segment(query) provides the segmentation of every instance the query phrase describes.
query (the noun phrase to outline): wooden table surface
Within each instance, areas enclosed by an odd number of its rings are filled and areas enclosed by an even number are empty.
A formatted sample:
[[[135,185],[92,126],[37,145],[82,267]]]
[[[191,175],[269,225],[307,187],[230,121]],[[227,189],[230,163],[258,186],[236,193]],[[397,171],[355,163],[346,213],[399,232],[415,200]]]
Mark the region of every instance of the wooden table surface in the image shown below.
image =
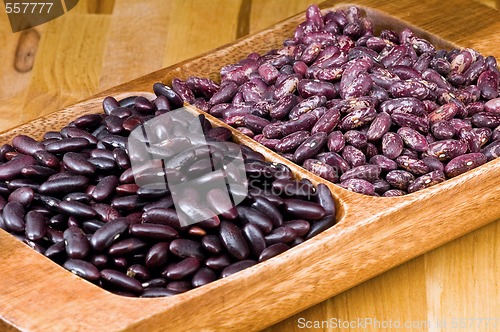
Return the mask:
[[[317,2],[312,0],[115,0],[81,0],[75,8],[60,18],[40,26],[29,32],[12,33],[5,12],[0,10],[0,132],[76,102],[113,86],[210,50],[250,33],[263,29],[276,22],[306,9],[308,5]],[[318,321],[329,321],[331,327],[317,330],[336,330],[335,325],[367,318],[382,325],[390,321],[413,322],[414,331],[500,331],[500,221],[497,221],[361,284],[269,328],[269,331],[302,331],[306,325]],[[495,1],[481,0],[483,4],[494,7]],[[352,327],[339,329],[343,331],[364,330]],[[374,329],[372,324],[367,330],[391,330],[388,328]],[[436,327],[438,321],[447,327],[442,329]],[[471,11],[477,3],[471,1]]]

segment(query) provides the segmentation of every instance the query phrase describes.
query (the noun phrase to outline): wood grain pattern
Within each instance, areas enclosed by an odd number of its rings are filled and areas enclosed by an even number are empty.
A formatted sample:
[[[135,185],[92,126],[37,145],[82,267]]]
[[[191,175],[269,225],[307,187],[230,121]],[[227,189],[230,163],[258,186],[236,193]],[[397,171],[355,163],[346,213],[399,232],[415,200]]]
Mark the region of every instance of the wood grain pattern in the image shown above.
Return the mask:
[[[500,221],[479,229],[447,245],[430,252],[307,310],[299,313],[271,328],[272,331],[299,330],[297,323],[300,317],[310,320],[327,320],[333,316],[344,320],[360,317],[375,317],[379,319],[424,320],[457,317],[499,317],[500,299],[497,279],[500,275],[499,256]],[[103,39],[98,43],[90,42],[87,46],[95,56],[100,56],[102,63],[91,57],[86,64],[87,59],[78,57],[75,52],[72,60],[79,65],[68,63],[56,71],[52,59],[58,55],[49,51],[55,46],[72,48],[75,44],[72,35],[67,34],[64,38],[52,37],[52,43],[42,43],[39,52],[48,71],[55,71],[43,79],[36,76],[46,76],[46,71],[38,70],[18,76],[11,72],[9,81],[2,74],[1,79],[9,84],[2,84],[0,95],[2,117],[6,128],[20,123],[19,112],[23,104],[33,102],[31,92],[37,99],[48,86],[57,90],[51,93],[53,103],[46,102],[43,106],[44,112],[57,109],[102,89],[105,85],[101,85],[104,70],[99,67],[108,68],[107,55],[110,43],[117,45],[116,52],[123,53],[125,48],[130,51],[132,44],[116,44],[116,38],[124,38],[119,33],[125,24],[110,24],[115,14],[119,15],[124,1],[117,0],[112,14],[99,14],[100,20],[95,21],[94,15],[83,15],[90,10],[64,16],[82,15],[79,20],[84,21],[89,20],[100,24],[80,23],[79,29],[85,28],[84,38],[94,38],[94,34],[101,34]],[[339,263],[338,257],[332,257],[327,266],[321,265],[324,280],[312,285],[309,279],[299,282],[284,280],[283,289],[303,289],[307,294],[297,293],[285,300],[285,295],[279,295],[283,290],[269,290],[269,297],[276,299],[275,303],[259,302],[246,290],[240,291],[241,285],[254,285],[254,279],[247,277],[254,270],[243,273],[239,287],[232,286],[220,292],[212,288],[206,291],[211,301],[203,300],[195,306],[180,306],[171,310],[172,323],[184,324],[190,312],[207,310],[203,305],[217,306],[220,319],[219,327],[227,327],[242,321],[230,315],[231,309],[227,304],[235,296],[229,292],[234,289],[241,299],[248,299],[250,308],[260,308],[253,316],[248,328],[261,328],[285,317],[282,312],[295,313],[312,304],[329,297],[340,289],[345,289],[345,284],[337,281],[346,277],[345,273],[350,273],[352,285],[367,279],[366,266],[345,266]],[[124,320],[120,307],[130,307],[136,302],[125,301],[117,303],[108,299],[109,295],[99,289],[92,293],[92,300],[85,305],[94,308],[106,306],[109,310],[95,313],[95,317],[88,322],[73,316],[73,320],[56,322],[44,321],[48,317],[58,317],[65,312],[71,315],[78,302],[78,296],[88,297],[88,284],[70,275],[57,266],[41,261],[37,254],[4,234],[0,234],[0,258],[5,266],[17,266],[33,272],[33,280],[48,287],[61,288],[62,295],[53,301],[53,306],[26,327],[33,330],[69,330],[76,321],[80,323],[72,328],[78,331],[97,326],[104,320],[116,322],[111,328],[121,329],[139,317],[133,313]],[[381,239],[387,239],[387,248],[379,248],[383,253],[382,257],[367,252],[370,242],[362,246],[352,246],[358,239],[352,233],[355,229],[349,218],[357,215],[352,209],[346,208],[342,227],[336,230],[341,238],[335,237],[329,241],[323,240],[320,252],[315,257],[310,253],[289,256],[297,263],[294,267],[303,267],[305,275],[310,261],[322,255],[329,249],[340,257],[348,255],[352,261],[368,259],[367,266],[375,261],[384,265],[380,271],[389,269],[394,263],[394,257],[388,257],[393,250],[409,250],[414,254],[421,253],[431,248],[422,247],[422,243],[412,243],[415,233],[401,226],[416,218],[412,213],[426,213],[420,210],[409,212],[401,216],[401,220],[374,216],[365,220],[363,228],[365,236],[361,241],[377,236]],[[464,1],[454,1],[454,4],[426,17],[413,16],[407,17],[391,2],[361,1],[365,3],[375,5],[390,13],[395,13],[407,21],[464,46],[476,47],[486,54],[500,55],[493,45],[498,44],[498,38],[481,38],[496,28],[499,18],[479,5],[464,25],[462,13],[468,11],[472,3]],[[12,296],[29,299],[9,322],[14,325],[25,327],[19,324],[24,317],[40,311],[39,294],[36,290],[30,290],[31,285],[20,280],[18,271],[10,271],[0,283],[14,280],[13,284],[3,287],[2,296],[9,296],[8,310],[16,309],[10,300]],[[291,1],[286,3],[273,1],[263,2],[254,0],[251,8],[250,31],[259,30],[276,21],[273,17],[284,18],[306,7],[309,2]],[[459,224],[447,225],[438,219],[439,226],[449,237],[444,239],[432,233],[427,240],[439,239],[439,243],[449,240],[478,226],[478,218],[494,216],[498,201],[498,193],[488,205],[493,208],[485,212],[480,208],[464,215],[456,211],[443,211],[448,215],[453,213]],[[232,40],[236,37],[236,24],[226,25],[214,19],[210,28],[215,29],[208,41],[197,41],[186,48],[186,53],[175,50],[176,61],[183,60],[183,55],[195,55]],[[169,52],[164,50],[162,63],[154,62],[160,51],[155,53],[132,48],[132,56],[127,61],[153,62],[159,67],[151,68],[146,64],[134,66],[132,71],[126,66],[117,69],[118,78],[114,76],[108,81],[109,86],[121,83],[120,77],[132,78],[167,65],[165,55]],[[52,116],[35,124],[19,128],[13,132],[29,132],[36,128],[47,130],[62,126],[73,111],[71,108],[63,119]],[[129,89],[149,90],[152,82],[173,75],[164,70],[130,85],[119,88],[114,91],[125,91]],[[218,57],[211,62],[199,61],[174,74],[194,72],[202,74],[204,70],[217,70],[218,61],[224,61]],[[0,15],[0,25],[8,29],[0,29],[0,36],[6,40],[7,49],[0,49],[2,60],[11,56],[10,50],[15,49],[16,41],[4,31],[9,31],[4,18]],[[163,315],[134,326],[138,329],[168,328]],[[346,204],[366,204],[359,197],[335,188],[336,195]],[[425,215],[424,221],[415,226],[424,234],[435,227],[435,216]],[[85,70],[72,69],[81,66],[99,74],[99,84],[95,85],[95,76],[74,78],[67,75],[79,71],[78,75],[87,75]],[[168,301],[150,301],[154,307],[149,313],[154,316],[158,306],[167,311],[172,304]],[[405,4],[409,11],[423,12],[430,2]],[[23,109],[23,118],[30,119],[40,114],[36,107]],[[180,28],[169,44],[181,41],[185,38],[184,31],[200,31]],[[482,192],[474,188],[460,186],[461,191],[470,190],[471,198],[474,193],[483,200]],[[89,112],[100,107],[97,100],[94,105],[78,108],[78,112]],[[377,225],[392,224],[391,232],[383,235]],[[142,34],[130,29],[127,36],[131,40],[138,40]],[[230,19],[240,13],[237,5],[228,9]],[[69,87],[83,81],[86,86],[73,92]],[[181,299],[194,302],[198,295],[185,294]],[[450,226],[460,228],[460,233],[446,233]],[[261,278],[272,278],[274,272],[263,271]],[[281,273],[296,273],[282,264]],[[180,24],[167,15],[168,25]],[[221,13],[225,10],[218,7],[214,5],[211,10]],[[17,252],[27,259],[19,263]],[[244,54],[245,50],[239,49],[231,54]],[[8,73],[12,68],[2,67],[0,71]],[[161,11],[157,13],[149,11],[147,15],[163,15]],[[154,38],[153,40],[167,47],[167,43]],[[449,206],[445,195],[440,203]],[[498,182],[492,182],[492,188],[498,188]],[[0,303],[7,303],[5,297],[0,297]],[[59,91],[61,82],[67,86]],[[51,33],[61,33],[55,27]],[[170,35],[172,31],[169,27],[165,33]],[[3,135],[2,142],[11,136]],[[81,289],[83,293],[79,295],[74,292]],[[238,329],[244,329],[245,325],[237,325]],[[471,202],[471,207],[482,202]],[[21,82],[20,86],[9,82]],[[60,280],[68,280],[62,286]],[[219,55],[225,55],[224,51],[219,51]],[[407,260],[409,256],[405,256],[401,261]],[[42,40],[46,36],[42,30]],[[498,170],[498,162],[493,166]],[[46,127],[37,127],[41,123]],[[358,254],[351,257],[353,251]],[[192,17],[185,21],[192,22]],[[402,236],[404,241],[397,241]],[[280,42],[279,38],[272,42]],[[460,204],[457,209],[464,208]]]

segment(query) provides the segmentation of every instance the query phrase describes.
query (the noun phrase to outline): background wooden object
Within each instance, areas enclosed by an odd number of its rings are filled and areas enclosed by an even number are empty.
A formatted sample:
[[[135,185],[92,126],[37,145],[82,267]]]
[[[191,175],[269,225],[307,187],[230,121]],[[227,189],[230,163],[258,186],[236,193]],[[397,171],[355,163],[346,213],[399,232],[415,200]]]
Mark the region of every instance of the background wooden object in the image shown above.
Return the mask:
[[[5,13],[0,12],[0,58],[3,64],[0,68],[0,129],[6,129],[61,108],[105,89],[217,47],[249,32],[254,32],[305,9],[312,1],[248,0],[234,1],[204,1],[200,0],[180,1],[83,1],[67,15],[34,29],[40,34],[33,69],[25,73],[16,72],[13,65],[20,35],[11,33]],[[447,320],[450,325],[452,317],[467,317],[500,318],[500,288],[498,284],[500,273],[500,222],[488,225],[457,240],[400,266],[290,318],[269,329],[273,331],[298,330],[297,320],[302,317],[308,320],[326,320],[333,317],[345,320],[371,316],[380,320]],[[473,8],[478,5],[470,0],[471,19],[481,20],[473,15]],[[488,37],[474,35],[475,40],[484,37],[484,47],[487,49]],[[473,32],[462,35],[464,42]],[[494,6],[490,0],[487,5]]]

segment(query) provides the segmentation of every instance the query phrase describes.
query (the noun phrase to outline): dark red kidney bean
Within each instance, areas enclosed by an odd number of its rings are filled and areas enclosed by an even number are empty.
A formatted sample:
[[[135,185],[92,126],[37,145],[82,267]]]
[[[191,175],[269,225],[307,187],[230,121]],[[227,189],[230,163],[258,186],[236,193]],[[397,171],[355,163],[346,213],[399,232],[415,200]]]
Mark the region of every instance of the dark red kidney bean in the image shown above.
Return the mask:
[[[380,178],[381,171],[381,167],[377,165],[368,164],[354,167],[342,174],[339,181],[343,182],[349,179],[362,179],[367,181],[372,182]]]
[[[392,186],[398,189],[402,190],[406,190],[411,182],[413,182],[415,178],[415,176],[411,173],[407,171],[403,170],[395,170],[387,173],[386,177],[386,181]]]
[[[340,186],[346,189],[354,192],[363,194],[368,195],[374,195],[375,191],[375,189],[374,185],[367,181],[362,179],[356,179],[352,178],[354,179],[349,179],[340,183]]]
[[[126,271],[127,267],[130,265],[129,261],[130,260],[125,257],[110,257],[111,266],[120,271]]]
[[[136,194],[138,189],[139,189],[139,186],[135,184],[124,184],[116,187],[116,193],[122,195],[131,195]]]
[[[315,159],[306,159],[303,163],[303,167],[307,170],[333,183],[338,182],[339,178],[338,172],[335,168],[328,164],[319,160]]]
[[[28,240],[35,241],[41,240],[45,235],[47,227],[47,221],[44,215],[38,212],[34,211],[29,211],[26,215],[25,219],[26,219],[25,233]]]
[[[287,198],[283,207],[284,214],[292,218],[300,218],[308,220],[318,220],[322,218],[326,215],[325,209],[320,205],[314,202],[305,201],[300,199],[292,198]]]
[[[105,222],[108,222],[116,219],[120,217],[121,217],[121,215],[119,211],[107,204],[99,203],[94,203],[96,204],[92,204],[92,208],[95,210],[97,214],[99,219]]]
[[[406,155],[402,155],[397,158],[396,157],[396,162],[400,168],[404,169],[416,175],[422,175],[427,173],[430,171],[426,164],[422,161],[417,158],[419,157],[415,157]]]
[[[426,138],[421,134],[417,131],[411,128],[406,127],[402,127],[398,129],[397,133],[401,138],[406,146],[415,151],[420,152],[425,152],[428,148],[428,144]]]
[[[445,175],[442,171],[436,170],[423,175],[415,179],[408,187],[408,193],[412,193],[416,191],[421,190],[442,182],[446,180]]]
[[[35,165],[36,163],[35,159],[31,156],[27,155],[19,155],[19,156],[8,161],[0,165],[0,181],[7,181],[12,180],[18,177],[21,173],[22,169],[28,166]]]
[[[479,112],[481,113],[477,113],[472,116],[472,124],[477,127],[484,127],[493,128],[491,129],[498,127],[500,124],[500,113],[484,112]],[[1,167],[4,165],[0,166]]]
[[[6,228],[8,231],[20,233],[25,231],[25,223],[24,219],[25,213],[24,207],[18,202],[9,202],[3,207],[2,215]]]
[[[438,141],[429,145],[427,152],[428,155],[436,157],[442,161],[449,160],[454,158],[467,152],[467,143],[457,140],[441,140],[443,141]]]
[[[144,241],[136,238],[129,238],[113,243],[109,248],[107,253],[111,256],[123,256],[139,252],[146,248],[148,244]]]
[[[397,169],[397,164],[394,160],[390,159],[383,155],[376,155],[371,158],[370,157],[369,163],[374,165],[378,165],[382,171],[391,171]]]
[[[142,222],[145,223],[161,224],[169,226],[175,229],[180,229],[181,227],[179,219],[177,212],[173,209],[167,208],[153,208],[149,209],[142,214]]]
[[[258,226],[263,232],[265,234],[269,233],[273,227],[273,223],[270,218],[264,214],[253,208],[246,206],[240,205],[236,207],[239,215],[238,218],[246,223],[252,223]]]
[[[32,188],[28,187],[22,187],[17,189],[16,189],[11,193],[10,194],[8,198],[8,202],[15,202],[19,203],[25,207],[28,207],[32,202],[34,198],[34,192]]]
[[[61,134],[62,138],[83,138],[88,140],[90,145],[96,145],[98,142],[98,140],[93,134],[86,131],[82,129],[75,127],[63,127],[65,128],[61,129]]]
[[[280,212],[279,209],[266,198],[257,196],[253,198],[253,202],[251,205],[251,207],[270,219],[275,227],[281,226],[283,222],[283,217]]]
[[[160,288],[165,289],[165,288],[167,285],[167,280],[164,278],[155,278],[146,281],[142,283],[142,286],[145,288]]]
[[[111,206],[119,211],[133,211],[141,208],[148,203],[147,202],[146,200],[142,199],[137,195],[128,195],[130,196],[116,197],[111,201]]]
[[[193,276],[191,282],[193,287],[200,287],[209,283],[216,280],[217,278],[216,274],[210,269],[205,267],[201,267]]]
[[[204,235],[201,240],[201,244],[203,248],[204,249],[210,253],[214,254],[218,254],[222,252],[223,248],[222,243],[219,237],[215,235]]]
[[[107,248],[127,231],[130,223],[128,219],[124,218],[118,218],[105,224],[92,235],[90,242],[93,249],[97,251],[102,251]],[[136,224],[132,226],[137,226]]]
[[[205,264],[208,267],[214,270],[219,271],[230,265],[232,262],[231,258],[226,254],[223,254],[219,256],[212,256],[206,259]]]
[[[283,152],[292,151],[294,150],[304,142],[310,135],[308,131],[298,131],[296,132],[291,134],[281,139],[276,146],[275,149],[278,152]]]
[[[242,234],[240,229],[234,224],[230,222],[225,221],[221,221],[219,233],[221,237],[223,245],[230,254],[237,259],[242,260],[249,256],[249,249],[247,244]]]
[[[90,219],[96,217],[97,213],[93,208],[85,204],[75,201],[61,201],[58,206],[59,211],[66,214],[79,218],[86,219]]]
[[[127,169],[131,167],[130,160],[127,154],[124,149],[118,148],[117,148],[113,150],[112,154],[114,159],[118,166],[122,169]]]
[[[290,242],[297,237],[297,233],[296,232],[293,228],[286,226],[281,226],[279,227],[274,229],[271,233],[267,234],[264,238],[267,246],[270,246],[277,243],[288,243]]]
[[[159,287],[149,287],[144,290],[140,296],[142,298],[150,298],[165,297],[172,296],[177,294],[179,293],[165,288]]]
[[[389,133],[384,134],[382,138],[382,151],[384,155],[390,159],[394,159],[398,157],[401,153],[403,149],[403,145],[404,143],[401,137],[399,134],[391,132],[387,132]]]
[[[86,157],[81,154],[72,152],[69,152],[63,155],[63,162],[66,168],[71,171],[77,174],[84,175],[92,175],[96,172],[96,167],[88,161]]]
[[[336,224],[335,217],[332,215],[328,215],[322,219],[311,224],[310,231],[306,234],[305,238],[306,240],[311,238],[331,227]]]
[[[100,272],[95,266],[88,262],[83,260],[77,259],[72,259],[70,258],[64,262],[63,267],[71,272],[76,275],[91,282],[97,282],[100,277]]]
[[[375,118],[370,125],[366,134],[368,140],[373,141],[377,141],[383,137],[389,130],[391,128],[392,122],[391,116],[385,112],[380,112]]]
[[[169,189],[152,188],[146,187],[141,187],[137,186],[135,189],[135,193],[141,198],[148,200],[153,200],[165,197],[166,196],[170,193]]]
[[[35,191],[38,191],[40,184],[34,180],[26,179],[18,178],[20,179],[16,179],[9,181],[8,180],[7,187],[10,191],[12,191],[23,188],[29,188]]]
[[[113,175],[102,178],[96,185],[94,189],[91,194],[92,197],[95,201],[100,202],[105,201],[111,197],[115,191],[119,183],[119,179]]]
[[[1,162],[5,162],[7,161],[6,154],[10,152],[14,152],[14,148],[9,144],[4,144],[0,146],[0,160]]]
[[[488,161],[490,161],[500,156],[500,140],[497,140],[487,145],[482,149],[481,148],[481,153],[482,153],[486,156]]]
[[[195,241],[187,239],[175,239],[170,243],[169,250],[171,253],[181,258],[185,258],[192,257],[202,260],[205,258],[205,254],[203,253],[201,244]]]
[[[140,281],[144,281],[150,279],[150,274],[146,267],[142,265],[138,264],[130,265],[127,269],[126,275]]]
[[[258,257],[263,250],[265,249],[266,245],[265,238],[264,240],[264,235],[261,230],[256,224],[248,223],[243,226],[242,231],[243,235],[247,241],[252,254]]]
[[[38,180],[38,181],[45,180],[52,175],[53,175],[57,172],[53,169],[48,167],[37,165],[32,165],[30,166],[25,167],[21,170],[21,174],[25,177],[29,179]]]
[[[334,152],[340,152],[345,146],[345,139],[343,134],[339,131],[332,131],[328,136],[327,140],[327,144],[329,151]]]
[[[174,292],[178,294],[181,293],[185,292],[191,289],[192,287],[191,283],[188,281],[171,281],[167,284],[166,289]]]
[[[437,158],[433,156],[426,156],[421,159],[424,164],[427,165],[428,169],[431,171],[444,171],[444,166],[442,162]]]
[[[342,130],[348,130],[353,129],[364,126],[374,120],[377,115],[377,111],[372,107],[365,108],[359,109],[353,111],[346,116],[340,121],[339,128]]]
[[[120,105],[116,99],[113,97],[109,96],[103,99],[102,105],[104,113],[108,115],[114,110],[120,107]]]
[[[82,229],[85,233],[89,234],[93,234],[94,233],[105,224],[103,222],[96,220],[88,220],[82,223]]]
[[[484,154],[480,153],[470,153],[468,154],[461,155],[452,159],[445,167],[445,172],[446,176],[450,177],[454,177],[466,172],[472,169],[482,165],[487,162],[487,158]]]
[[[298,237],[301,237],[305,235],[309,232],[310,227],[310,223],[305,220],[297,219],[293,220],[290,220],[284,223],[284,226],[286,226],[293,229]]]
[[[102,115],[100,114],[87,114],[81,116],[73,121],[74,125],[79,128],[92,128],[96,127],[101,123],[102,119]]]
[[[162,272],[162,276],[172,280],[181,280],[193,274],[200,269],[200,261],[197,259],[192,257],[188,257],[176,263],[172,263],[167,266]]]
[[[60,241],[55,243],[48,247],[46,251],[44,253],[45,256],[54,261],[58,261],[62,260],[66,258],[66,254],[64,241]]]
[[[327,215],[333,215],[333,217],[336,213],[336,209],[335,202],[334,200],[331,192],[327,185],[323,184],[324,183],[319,183],[316,187],[316,194],[315,201],[321,206],[322,206],[325,211]]]
[[[171,104],[173,108],[178,108],[183,106],[183,102],[180,96],[174,91],[169,87],[159,82],[158,82],[153,85],[153,89],[154,93],[158,96],[164,96],[168,99]]]
[[[257,264],[257,261],[253,260],[242,260],[240,261],[232,264],[223,269],[221,273],[221,277],[224,278],[243,270]]]
[[[89,254],[90,250],[90,244],[84,232],[80,228],[73,226],[71,226],[64,231],[63,235],[66,246],[66,252],[68,257],[76,259],[83,259]]]
[[[18,135],[12,139],[12,147],[13,147],[19,152],[26,155],[32,155],[36,152],[44,149],[44,145],[40,143],[34,139],[26,135]]]
[[[135,224],[130,226],[129,230],[130,234],[141,238],[157,240],[170,240],[174,239],[178,237],[178,233],[175,229],[171,227],[166,225],[155,224],[151,224]]]
[[[64,242],[63,233],[62,231],[56,230],[49,227],[48,227],[46,231],[46,233],[45,238],[49,241],[53,243]]]
[[[45,145],[45,149],[47,152],[59,154],[59,153],[76,152],[88,147],[90,143],[87,139],[78,137],[72,138],[67,138]]]
[[[272,193],[276,195],[283,196],[293,197],[306,198],[314,196],[315,191],[314,187],[307,183],[298,182],[294,180],[288,179],[276,179],[272,184]],[[280,200],[280,206],[284,204],[284,199],[282,204]],[[265,196],[265,197],[269,199],[269,196]],[[261,194],[261,192],[258,193]]]
[[[57,178],[48,178],[48,180],[41,184],[38,190],[39,194],[59,196],[67,194],[71,192],[81,191],[85,189],[89,183],[89,179],[87,177],[80,175],[68,175],[68,176]]]
[[[104,284],[116,288],[125,290],[135,294],[139,294],[143,292],[143,288],[141,283],[137,280],[133,278],[128,276],[124,273],[114,270],[109,269],[105,269],[100,272],[100,277]]]
[[[169,247],[170,243],[166,242],[158,242],[152,246],[148,251],[145,258],[145,264],[147,268],[151,269],[158,268],[164,266],[168,262],[169,252]]]
[[[258,261],[261,262],[267,260],[280,254],[290,249],[290,246],[284,243],[276,243],[272,245],[263,250],[259,257]]]
[[[88,161],[90,164],[99,170],[106,172],[111,171],[115,169],[116,165],[115,161],[111,159],[101,157],[98,157],[94,158],[89,158]]]
[[[33,156],[36,160],[36,162],[42,166],[48,167],[51,168],[58,168],[60,164],[60,162],[58,158],[54,155],[44,150],[40,150],[42,151],[37,151]],[[24,165],[25,167],[29,165]]]

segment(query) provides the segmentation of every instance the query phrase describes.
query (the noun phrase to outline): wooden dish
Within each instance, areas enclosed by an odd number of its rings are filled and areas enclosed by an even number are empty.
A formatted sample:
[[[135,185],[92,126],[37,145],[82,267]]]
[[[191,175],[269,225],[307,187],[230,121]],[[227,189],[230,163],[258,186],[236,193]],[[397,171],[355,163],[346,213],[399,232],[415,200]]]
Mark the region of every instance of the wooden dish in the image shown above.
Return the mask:
[[[0,259],[2,266],[0,281],[0,329],[32,331],[94,331],[104,329],[108,331],[239,330],[246,331],[264,328],[447,242],[500,218],[500,160],[495,160],[458,177],[422,191],[398,198],[376,198],[353,193],[334,185],[329,185],[338,203],[338,224],[314,238],[276,257],[229,277],[191,291],[168,298],[143,299],[129,298],[114,295],[70,273],[20,242],[0,229]],[[378,29],[389,27],[399,30],[409,25],[418,35],[427,37],[440,47],[471,47],[487,55],[500,56],[500,13],[478,4],[470,11],[470,2],[462,0],[452,2],[423,0],[416,2],[410,0],[394,1],[359,0],[355,3],[362,8]],[[173,77],[185,78],[192,75],[217,77],[221,66],[236,61],[252,51],[262,52],[279,45],[305,17],[301,14],[280,23],[269,29],[199,57],[153,73],[105,92],[91,99],[0,134],[0,142],[5,143],[21,132],[39,138],[45,131],[59,129],[77,116],[100,111],[102,98],[108,94],[118,98],[138,91],[151,91],[154,81],[169,83]],[[316,183],[325,181],[292,164],[234,130],[234,139],[251,146],[272,160],[288,164],[298,178],[306,177]],[[322,9],[346,8],[347,4],[331,1],[321,4]],[[215,125],[225,125],[210,117]]]

